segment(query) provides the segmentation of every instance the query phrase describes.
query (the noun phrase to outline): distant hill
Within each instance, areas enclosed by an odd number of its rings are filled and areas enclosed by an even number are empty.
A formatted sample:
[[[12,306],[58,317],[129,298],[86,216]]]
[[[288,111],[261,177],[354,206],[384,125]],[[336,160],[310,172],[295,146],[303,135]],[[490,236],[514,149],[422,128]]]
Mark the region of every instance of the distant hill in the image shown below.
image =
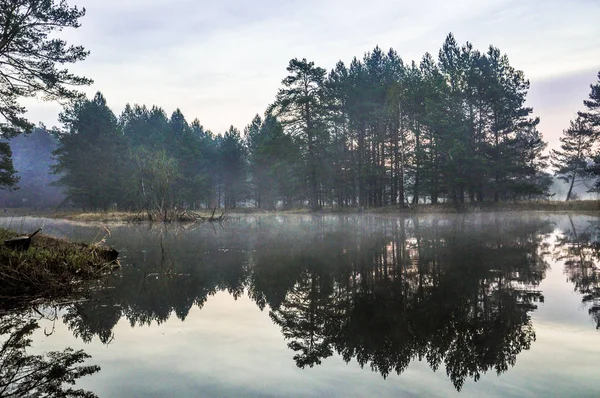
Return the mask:
[[[0,207],[27,207],[37,209],[55,207],[61,204],[65,198],[61,188],[49,186],[58,177],[49,173],[52,162],[52,151],[57,147],[57,139],[46,130],[36,128],[32,133],[15,137],[9,141],[13,154],[13,163],[20,179],[18,185],[19,189],[15,191],[0,190]]]

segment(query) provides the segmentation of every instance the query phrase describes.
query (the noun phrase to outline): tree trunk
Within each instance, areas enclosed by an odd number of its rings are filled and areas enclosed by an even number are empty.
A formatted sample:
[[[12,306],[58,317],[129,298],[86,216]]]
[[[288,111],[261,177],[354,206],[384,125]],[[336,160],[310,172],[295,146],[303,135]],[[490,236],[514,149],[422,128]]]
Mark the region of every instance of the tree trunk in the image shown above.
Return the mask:
[[[574,170],[571,177],[571,180],[568,192],[566,197],[566,201],[569,201],[571,197],[574,184],[576,176],[576,172]]]

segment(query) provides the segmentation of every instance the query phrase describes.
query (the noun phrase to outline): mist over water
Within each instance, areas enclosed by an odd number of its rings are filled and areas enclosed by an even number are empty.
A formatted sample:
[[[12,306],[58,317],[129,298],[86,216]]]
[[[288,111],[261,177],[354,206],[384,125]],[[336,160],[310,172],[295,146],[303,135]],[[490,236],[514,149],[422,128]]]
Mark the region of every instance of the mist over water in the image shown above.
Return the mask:
[[[101,370],[79,380],[77,386],[101,396],[454,396],[599,396],[600,390],[594,370],[600,365],[597,328],[600,324],[600,286],[597,217],[568,215],[495,213],[472,215],[439,215],[408,217],[362,215],[344,216],[261,216],[233,217],[223,224],[111,224],[107,243],[120,250],[122,269],[106,279],[103,287],[75,302],[40,305],[36,310],[11,314],[37,323],[28,352],[39,353],[71,347],[91,355],[86,364],[100,365]],[[102,225],[33,218],[5,219],[0,224],[27,230],[43,225],[46,233],[90,242],[106,236]]]

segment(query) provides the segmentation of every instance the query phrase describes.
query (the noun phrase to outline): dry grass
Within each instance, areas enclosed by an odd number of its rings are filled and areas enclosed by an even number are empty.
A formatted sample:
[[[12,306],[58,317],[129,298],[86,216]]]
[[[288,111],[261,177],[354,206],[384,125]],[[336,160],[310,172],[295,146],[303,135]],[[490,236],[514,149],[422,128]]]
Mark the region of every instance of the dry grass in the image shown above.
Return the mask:
[[[220,216],[224,214],[223,210],[213,213],[212,210],[205,209],[200,211],[191,211],[169,212],[165,221],[163,214],[155,211],[149,212],[120,212],[112,211],[106,212],[56,213],[51,216],[55,218],[65,219],[75,221],[98,222],[142,222],[146,221],[161,222],[165,222],[178,221],[183,222],[206,221],[218,221]]]
[[[471,204],[467,203],[461,206],[450,203],[442,203],[434,205],[428,204],[413,205],[409,208],[402,209],[397,206],[393,206],[365,209],[364,211],[370,213],[396,214],[403,213],[447,213],[470,212],[505,211],[542,211],[555,212],[562,211],[595,212],[600,211],[600,200],[582,200],[580,201],[534,201],[502,202],[498,203],[488,202]],[[76,221],[91,222],[128,222],[161,221],[160,217],[153,217],[145,212],[120,212],[116,211],[98,212],[82,212],[75,210],[67,212],[38,212],[28,213],[28,215],[43,216]],[[226,215],[265,214],[309,214],[313,213],[309,208],[299,208],[282,211],[269,211],[253,208],[238,208],[236,209],[228,210]],[[195,212],[183,212],[172,217],[169,221],[208,221],[213,214],[211,209],[203,209]],[[357,208],[324,208],[318,213],[355,213],[359,212]],[[11,209],[9,214],[13,216],[19,214]],[[215,219],[221,214],[221,210],[214,214]]]
[[[52,214],[53,218],[58,218],[71,220],[76,221],[110,222],[127,221],[135,221],[135,217],[137,216],[137,213],[121,212],[84,212],[80,213],[60,213]]]
[[[13,250],[7,247],[2,243],[6,239],[17,236],[15,232],[0,228],[0,297],[3,301],[13,299],[26,298],[53,297],[70,294],[81,287],[81,282],[95,280],[109,272],[119,263],[111,258],[111,249],[100,245],[75,242],[43,235],[37,235],[32,238],[31,245],[28,250]]]

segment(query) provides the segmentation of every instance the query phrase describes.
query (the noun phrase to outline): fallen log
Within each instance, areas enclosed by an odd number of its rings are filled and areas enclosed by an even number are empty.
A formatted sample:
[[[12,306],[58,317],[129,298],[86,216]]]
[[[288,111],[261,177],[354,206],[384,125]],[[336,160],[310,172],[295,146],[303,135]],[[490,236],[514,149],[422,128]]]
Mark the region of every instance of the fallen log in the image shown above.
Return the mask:
[[[43,229],[39,228],[39,229],[29,235],[20,236],[4,240],[5,246],[11,249],[16,250],[20,250],[25,251],[29,249],[31,243],[31,239]]]

